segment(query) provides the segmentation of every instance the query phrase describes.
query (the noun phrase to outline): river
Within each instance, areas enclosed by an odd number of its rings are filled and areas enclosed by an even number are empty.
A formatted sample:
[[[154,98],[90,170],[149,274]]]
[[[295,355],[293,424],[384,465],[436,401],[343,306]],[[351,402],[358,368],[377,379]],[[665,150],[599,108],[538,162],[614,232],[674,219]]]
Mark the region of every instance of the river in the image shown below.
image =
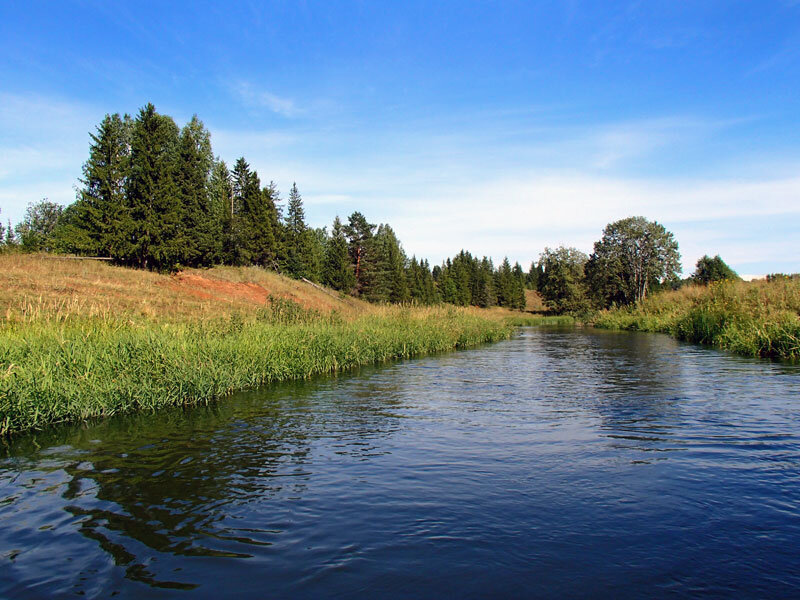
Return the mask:
[[[287,598],[692,597],[783,598],[800,596],[800,366],[745,359],[678,342],[661,335],[543,328],[522,330],[513,340],[483,347],[237,394],[210,406],[112,418],[89,425],[64,426],[12,440],[0,457],[0,597],[73,597]]]

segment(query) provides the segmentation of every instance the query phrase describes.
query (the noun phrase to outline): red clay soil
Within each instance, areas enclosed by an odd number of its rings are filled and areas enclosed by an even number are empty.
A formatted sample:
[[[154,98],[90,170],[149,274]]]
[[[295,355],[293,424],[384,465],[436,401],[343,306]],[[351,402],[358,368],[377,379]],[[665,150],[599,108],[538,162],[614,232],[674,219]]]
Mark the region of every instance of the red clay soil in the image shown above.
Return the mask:
[[[171,278],[171,287],[176,290],[199,298],[215,300],[225,300],[231,302],[247,302],[259,305],[264,305],[270,295],[270,291],[255,283],[240,283],[209,279],[192,273],[178,273]]]

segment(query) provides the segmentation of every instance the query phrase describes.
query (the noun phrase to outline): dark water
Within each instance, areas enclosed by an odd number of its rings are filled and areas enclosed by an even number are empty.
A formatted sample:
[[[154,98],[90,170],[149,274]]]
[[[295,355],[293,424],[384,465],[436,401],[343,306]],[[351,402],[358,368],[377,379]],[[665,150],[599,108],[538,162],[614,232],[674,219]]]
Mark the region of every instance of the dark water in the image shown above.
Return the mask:
[[[556,330],[526,330],[519,338],[492,346],[238,395],[211,407],[108,420],[98,425],[64,428],[15,441],[0,461],[0,596],[5,597],[282,597],[382,598],[597,597],[800,597],[800,367],[748,360],[675,342],[663,336]]]

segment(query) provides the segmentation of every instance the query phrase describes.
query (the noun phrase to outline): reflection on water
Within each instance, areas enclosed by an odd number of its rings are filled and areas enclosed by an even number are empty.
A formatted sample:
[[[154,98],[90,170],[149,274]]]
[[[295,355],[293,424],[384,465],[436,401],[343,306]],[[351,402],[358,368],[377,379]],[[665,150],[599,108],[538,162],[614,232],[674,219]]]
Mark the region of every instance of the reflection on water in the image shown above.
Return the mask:
[[[111,419],[94,425],[64,427],[13,440],[0,464],[0,596],[54,597],[75,595],[132,597],[249,595],[261,597],[554,596],[793,596],[800,585],[800,439],[797,412],[800,372],[796,366],[740,359],[654,335],[547,329],[527,331],[515,340],[470,351],[407,362],[345,376],[272,387],[232,397],[212,406]]]

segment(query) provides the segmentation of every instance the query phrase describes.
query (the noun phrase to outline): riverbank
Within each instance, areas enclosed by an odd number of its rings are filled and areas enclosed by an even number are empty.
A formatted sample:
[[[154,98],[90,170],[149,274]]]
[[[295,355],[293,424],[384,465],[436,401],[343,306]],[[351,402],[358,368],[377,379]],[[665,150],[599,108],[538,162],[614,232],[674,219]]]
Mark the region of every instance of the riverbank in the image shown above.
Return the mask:
[[[82,420],[140,410],[151,411],[163,406],[206,403],[237,390],[254,388],[267,383],[347,370],[359,366],[462,348],[508,338],[516,325],[540,322],[536,317],[513,316],[509,311],[469,309],[448,306],[426,307],[377,306],[255,268],[218,268],[169,276],[89,262],[16,255],[0,257],[0,434],[19,432],[61,422]]]
[[[659,332],[670,334],[677,339],[709,345],[748,357],[766,357],[793,360],[800,358],[800,280],[784,280],[748,282],[724,282],[703,286],[692,286],[651,296],[638,306],[600,312],[594,319],[594,325],[602,328]]]

